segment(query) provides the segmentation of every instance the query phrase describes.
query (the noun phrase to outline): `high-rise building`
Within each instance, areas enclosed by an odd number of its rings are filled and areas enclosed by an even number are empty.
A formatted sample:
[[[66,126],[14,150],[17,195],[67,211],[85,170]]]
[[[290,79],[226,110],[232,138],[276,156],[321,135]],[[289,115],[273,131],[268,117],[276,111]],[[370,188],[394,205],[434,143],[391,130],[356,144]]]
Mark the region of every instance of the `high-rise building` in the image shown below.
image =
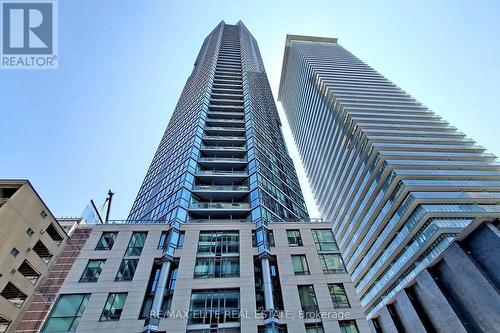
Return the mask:
[[[333,223],[333,232],[368,318],[377,316],[382,307],[387,304],[453,241],[454,237],[479,216],[496,217],[500,216],[500,167],[494,156],[443,120],[387,79],[338,44],[336,39],[304,36],[287,35],[279,95],[310,182],[321,217]]]
[[[58,289],[52,308],[45,307],[45,323],[39,328],[43,332],[77,331],[82,332],[112,332],[273,333],[325,332],[330,333],[367,333],[369,327],[341,258],[329,222],[309,218],[294,167],[286,149],[276,108],[256,41],[243,24],[229,25],[222,22],[205,39],[189,78],[127,220],[94,225],[87,224],[77,227],[81,247],[73,251],[77,258]]]

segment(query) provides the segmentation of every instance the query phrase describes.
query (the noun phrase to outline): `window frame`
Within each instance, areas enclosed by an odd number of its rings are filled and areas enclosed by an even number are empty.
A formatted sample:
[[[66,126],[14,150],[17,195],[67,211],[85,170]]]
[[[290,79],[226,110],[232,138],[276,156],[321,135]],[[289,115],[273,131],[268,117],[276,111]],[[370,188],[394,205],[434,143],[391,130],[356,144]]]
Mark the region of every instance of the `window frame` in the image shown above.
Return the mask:
[[[97,282],[102,272],[102,269],[105,263],[106,263],[106,259],[89,259],[86,266],[85,267],[79,280],[79,283],[92,283]],[[99,266],[91,268],[95,268],[95,272],[98,272],[97,276],[94,275],[92,278],[86,277],[85,276],[91,262],[99,262]]]
[[[89,292],[84,294],[61,294],[56,301],[48,316],[43,325],[41,332],[61,332],[61,330],[52,330],[48,331],[47,327],[49,324],[51,319],[69,318],[73,318],[70,325],[68,330],[62,332],[73,332],[77,329],[80,319],[85,311],[91,294]],[[56,311],[58,311],[58,306],[64,297],[70,297],[73,296],[82,296],[78,306],[75,311],[73,316],[59,316],[55,317],[53,316]],[[77,319],[76,325],[77,326],[73,327]],[[81,308],[83,304],[83,309]]]
[[[95,248],[96,251],[108,251],[112,250],[113,247],[115,242],[118,235],[118,232],[114,231],[105,231],[103,232],[102,232],[101,236],[98,241]],[[104,236],[107,234],[109,234],[113,235],[111,245],[108,244],[106,247],[102,246],[100,246],[103,241],[104,241]]]
[[[118,293],[109,293],[102,311],[99,320],[101,322],[112,321],[116,321],[120,320],[127,298],[128,294],[127,292],[120,292]],[[120,313],[118,315],[114,314],[110,315],[105,315],[106,311],[110,312],[114,305],[118,296],[122,296],[124,295],[123,303],[121,308],[119,309],[114,309],[116,310],[120,310]],[[112,301],[110,302],[111,297]]]
[[[300,229],[287,229],[286,232],[288,243],[290,247],[298,247],[303,246],[303,243],[301,235]],[[288,233],[293,233],[291,232],[296,233],[295,235],[291,235]]]
[[[294,275],[310,275],[310,270],[308,265],[307,256],[304,254],[292,254],[291,257],[292,262],[292,266],[294,273]],[[294,258],[300,258],[301,270],[296,270],[297,267],[296,267],[295,263]]]
[[[319,257],[322,269],[324,274],[346,274],[347,272],[346,267],[345,269],[345,264],[342,257],[339,253],[327,253],[323,254],[319,254]],[[324,258],[328,256],[331,256],[338,257],[340,262],[342,265],[342,269],[338,269],[334,268],[333,269],[329,268],[327,264],[329,262]]]
[[[345,286],[341,283],[330,283],[332,284],[328,284],[328,288],[332,302],[333,305],[335,309],[351,308],[349,299],[345,290]],[[341,291],[341,293],[333,291],[335,292],[332,293],[332,289],[335,287],[340,287]],[[340,298],[344,298],[345,296],[345,301]]]
[[[129,281],[133,281],[134,277],[135,277],[135,273],[137,269],[139,263],[139,259],[133,258],[124,258],[121,263],[119,267],[118,271],[115,277],[115,282],[122,282]],[[122,269],[122,267],[127,267],[126,263],[131,262],[136,262],[134,269],[134,271],[130,279],[127,279],[123,278],[123,273],[121,277],[119,277],[120,272]],[[125,268],[123,268],[124,270],[125,272]]]

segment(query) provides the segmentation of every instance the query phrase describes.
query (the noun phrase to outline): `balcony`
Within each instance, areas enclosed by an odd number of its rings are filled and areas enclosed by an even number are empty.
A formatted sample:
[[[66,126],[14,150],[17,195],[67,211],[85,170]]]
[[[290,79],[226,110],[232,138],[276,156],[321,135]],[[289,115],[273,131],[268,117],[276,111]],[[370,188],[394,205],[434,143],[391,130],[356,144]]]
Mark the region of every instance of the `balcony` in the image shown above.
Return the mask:
[[[240,112],[224,111],[209,111],[208,113],[207,111],[207,116],[211,118],[208,119],[219,119],[223,118],[230,119],[243,119],[244,117],[244,113]]]
[[[222,157],[216,156],[214,157],[200,157],[198,160],[199,165],[205,168],[210,169],[226,169],[243,168],[247,163],[247,157]]]
[[[191,203],[189,209],[190,214],[192,218],[228,218],[233,217],[239,218],[247,216],[250,210],[250,206],[249,203],[243,202],[199,202],[197,203]]]
[[[245,122],[244,120],[240,119],[217,118],[216,118],[206,118],[206,124],[210,126],[214,126],[235,127],[240,127],[244,126]]]
[[[220,170],[198,170],[195,175],[201,182],[206,183],[215,184],[240,183],[244,181],[248,178],[248,171]]]
[[[247,150],[245,146],[232,146],[202,145],[200,149],[207,157],[241,157],[245,154]]]
[[[227,201],[232,200],[241,200],[247,195],[249,191],[249,187],[245,185],[195,185],[192,191],[199,198],[203,200]]]
[[[245,133],[245,128],[232,127],[212,126],[205,126],[204,130],[208,135],[215,134],[213,135],[225,134],[232,135],[232,136],[240,134]]]
[[[246,142],[246,138],[243,136],[227,136],[211,135],[213,136],[208,135],[204,135],[202,138],[206,143],[213,144],[221,146],[226,145],[236,144],[240,145]]]

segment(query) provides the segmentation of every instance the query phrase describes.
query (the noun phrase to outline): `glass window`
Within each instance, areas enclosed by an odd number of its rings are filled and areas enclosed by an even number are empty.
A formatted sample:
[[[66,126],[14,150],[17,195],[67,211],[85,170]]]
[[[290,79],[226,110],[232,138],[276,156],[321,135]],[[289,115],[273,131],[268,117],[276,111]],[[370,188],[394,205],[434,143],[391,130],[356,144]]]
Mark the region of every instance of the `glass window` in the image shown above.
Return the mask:
[[[47,248],[43,243],[41,240],[38,240],[36,244],[33,246],[33,250],[40,258],[44,263],[48,264],[51,259],[53,256],[53,255]]]
[[[321,253],[320,258],[321,265],[325,274],[337,274],[346,273],[346,268],[345,270],[344,264],[340,255],[338,254],[322,254]]]
[[[193,290],[191,298],[189,318],[189,324],[213,324],[233,322],[239,322],[240,294],[238,289],[215,289],[211,290]]]
[[[33,266],[26,260],[24,260],[22,264],[18,267],[18,272],[20,273],[33,284],[36,284],[41,274],[33,268]]]
[[[198,247],[198,254],[218,254],[239,253],[239,235],[238,231],[211,232],[202,231],[200,233]]]
[[[305,255],[292,255],[291,258],[292,258],[292,262],[293,268],[295,275],[306,275],[310,274],[306,257]]]
[[[0,293],[0,295],[9,301],[14,305],[19,308],[23,305],[24,301],[27,299],[27,295],[25,294],[20,290],[13,284],[10,282],[8,282]]]
[[[114,242],[117,236],[118,232],[103,232],[100,239],[99,240],[95,249],[96,250],[111,250],[114,244]]]
[[[233,277],[239,277],[239,257],[208,257],[206,258],[197,258],[194,271],[194,278],[210,278]]]
[[[350,306],[344,287],[342,284],[329,284],[328,286],[330,294],[334,307],[335,308],[349,308]]]
[[[274,247],[275,246],[275,242],[273,230],[269,230],[269,228],[266,233],[268,238],[267,241],[270,247]],[[254,230],[252,230],[252,245],[253,247],[257,247],[257,238],[256,231]]]
[[[139,259],[123,259],[116,277],[114,281],[132,281],[139,261]]]
[[[110,293],[108,297],[100,318],[100,321],[108,321],[119,320],[124,307],[125,302],[127,297],[127,293]]]
[[[282,324],[276,325],[276,324],[272,326],[268,325],[269,326],[264,325],[261,325],[257,326],[257,333],[287,333],[287,326],[286,324]]]
[[[10,252],[11,255],[15,257],[18,257],[16,256],[20,253],[19,252],[14,246]]]
[[[313,318],[317,316],[319,311],[318,305],[313,285],[302,285],[298,287],[299,297],[302,309],[304,313],[304,318]]]
[[[61,295],[58,299],[43,327],[42,332],[72,332],[76,330],[80,319],[84,312],[90,296],[90,294],[74,294],[72,295]]]
[[[6,318],[5,318],[2,316],[0,316],[0,333],[2,333],[6,332],[11,323],[11,321]]]
[[[305,332],[308,333],[324,333],[324,329],[323,328],[322,323],[309,323],[305,324]]]
[[[106,260],[100,259],[98,260],[89,260],[85,269],[84,270],[79,282],[97,282],[98,279],[102,271],[102,267],[103,267]]]
[[[332,231],[329,229],[313,229],[312,231],[313,237],[316,247],[317,251],[338,251],[338,247],[337,244],[334,239]]]
[[[340,331],[342,333],[357,333],[359,332],[355,321],[354,320],[351,320],[347,321],[339,321]]]
[[[29,226],[26,232],[30,237],[34,234],[34,232]]]
[[[287,234],[288,242],[290,246],[301,246],[303,245],[300,232],[299,230],[287,230],[286,232]]]
[[[164,248],[166,244],[167,239],[169,232],[167,231],[162,231],[159,242],[157,248],[160,249]]]
[[[147,236],[147,232],[133,232],[132,236],[129,242],[127,249],[125,253],[125,256],[140,256],[146,240]]]

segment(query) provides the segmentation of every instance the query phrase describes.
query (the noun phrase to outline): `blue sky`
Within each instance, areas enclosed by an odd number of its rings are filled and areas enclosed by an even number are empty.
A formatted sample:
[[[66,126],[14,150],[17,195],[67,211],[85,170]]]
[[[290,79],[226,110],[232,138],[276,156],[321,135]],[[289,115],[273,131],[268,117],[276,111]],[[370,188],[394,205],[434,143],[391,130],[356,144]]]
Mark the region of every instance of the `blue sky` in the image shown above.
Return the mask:
[[[55,215],[62,216],[78,216],[91,197],[101,204],[109,188],[116,192],[111,216],[118,219],[126,217],[186,80],[204,38],[222,19],[231,24],[241,19],[258,41],[273,91],[277,94],[284,42],[286,33],[339,37],[339,43],[386,76],[493,153],[500,154],[498,96],[500,89],[500,44],[497,39],[500,34],[500,3],[496,1],[184,1],[145,1],[59,0],[59,69],[51,71],[0,71],[0,126],[2,130],[0,149],[0,178],[29,178]],[[316,209],[295,149],[290,147],[299,174],[311,214],[317,216]],[[288,143],[293,143],[286,125],[284,130]]]

